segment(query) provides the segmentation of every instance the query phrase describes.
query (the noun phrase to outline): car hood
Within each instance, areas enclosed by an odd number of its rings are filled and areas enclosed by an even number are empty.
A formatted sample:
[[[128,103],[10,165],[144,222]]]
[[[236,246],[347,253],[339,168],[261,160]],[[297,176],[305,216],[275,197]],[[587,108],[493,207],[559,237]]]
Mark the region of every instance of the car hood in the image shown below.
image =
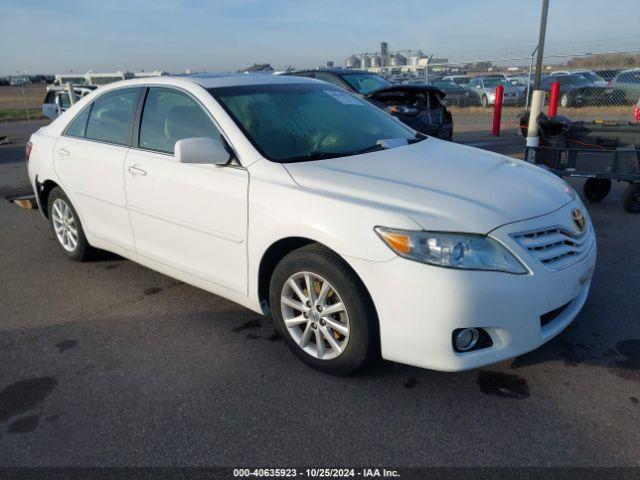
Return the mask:
[[[566,183],[551,173],[522,161],[478,149],[430,138],[414,144],[366,154],[324,160],[283,164],[294,181],[302,187],[316,191],[321,195],[338,197],[349,201],[403,213],[425,229],[477,233],[486,233],[505,224],[543,215],[562,207],[573,199],[575,194]]]

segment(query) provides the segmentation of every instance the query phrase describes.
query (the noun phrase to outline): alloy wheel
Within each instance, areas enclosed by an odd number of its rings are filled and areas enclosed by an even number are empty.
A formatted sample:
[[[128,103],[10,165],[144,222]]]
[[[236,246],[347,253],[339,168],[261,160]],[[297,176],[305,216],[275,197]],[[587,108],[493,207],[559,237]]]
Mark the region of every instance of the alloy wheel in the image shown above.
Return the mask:
[[[320,276],[311,272],[299,272],[290,276],[284,284],[281,294],[281,307],[282,315],[287,331],[300,348],[313,357],[323,360],[331,360],[343,353],[348,343],[350,332],[349,317],[344,302],[332,284]]]
[[[73,212],[68,204],[62,198],[57,198],[52,205],[52,221],[55,233],[59,242],[66,251],[73,252],[76,248],[78,244],[78,227]]]

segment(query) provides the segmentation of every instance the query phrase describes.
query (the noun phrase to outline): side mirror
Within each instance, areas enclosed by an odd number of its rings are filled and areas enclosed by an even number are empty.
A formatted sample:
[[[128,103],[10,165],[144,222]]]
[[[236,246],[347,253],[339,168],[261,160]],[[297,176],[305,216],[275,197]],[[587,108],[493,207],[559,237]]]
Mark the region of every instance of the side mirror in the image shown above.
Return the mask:
[[[203,164],[224,165],[228,163],[231,157],[221,140],[204,137],[197,137],[184,139],[177,141],[175,145],[175,158],[178,163],[193,164]]]

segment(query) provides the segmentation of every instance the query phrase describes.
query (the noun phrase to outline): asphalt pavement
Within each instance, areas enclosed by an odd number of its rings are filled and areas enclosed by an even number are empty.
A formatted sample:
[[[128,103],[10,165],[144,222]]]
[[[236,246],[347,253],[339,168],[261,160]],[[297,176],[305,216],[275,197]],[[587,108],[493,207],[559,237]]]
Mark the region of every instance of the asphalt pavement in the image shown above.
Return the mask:
[[[620,204],[621,184],[602,203],[588,205],[597,231],[599,257],[589,300],[574,324],[547,345],[518,358],[465,373],[439,373],[382,361],[356,377],[338,378],[318,373],[301,364],[288,350],[269,320],[230,302],[110,254],[83,264],[70,262],[58,249],[44,219],[34,210],[24,210],[0,198],[0,466],[204,466],[337,466],[350,465],[419,466],[601,466],[640,465],[640,215],[625,214]],[[0,136],[9,135],[15,143],[0,146],[0,196],[24,192],[27,182],[22,150],[29,133],[44,123],[0,124]],[[496,141],[496,150],[515,155],[521,152],[521,140]]]

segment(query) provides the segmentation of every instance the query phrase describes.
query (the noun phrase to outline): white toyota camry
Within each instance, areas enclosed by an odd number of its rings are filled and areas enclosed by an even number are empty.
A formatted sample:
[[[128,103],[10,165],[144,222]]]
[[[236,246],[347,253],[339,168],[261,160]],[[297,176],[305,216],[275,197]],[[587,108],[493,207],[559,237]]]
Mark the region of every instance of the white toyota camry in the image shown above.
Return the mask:
[[[294,353],[310,366],[335,374],[350,374],[380,355],[392,361],[438,370],[453,371],[473,368],[531,351],[559,333],[577,316],[587,297],[596,258],[596,239],[587,211],[575,192],[562,179],[519,160],[423,136],[365,101],[326,83],[305,78],[259,75],[133,79],[106,86],[83,98],[54,122],[35,133],[27,147],[30,179],[40,207],[65,255],[74,260],[88,259],[95,248],[109,251],[273,317],[275,325]]]

